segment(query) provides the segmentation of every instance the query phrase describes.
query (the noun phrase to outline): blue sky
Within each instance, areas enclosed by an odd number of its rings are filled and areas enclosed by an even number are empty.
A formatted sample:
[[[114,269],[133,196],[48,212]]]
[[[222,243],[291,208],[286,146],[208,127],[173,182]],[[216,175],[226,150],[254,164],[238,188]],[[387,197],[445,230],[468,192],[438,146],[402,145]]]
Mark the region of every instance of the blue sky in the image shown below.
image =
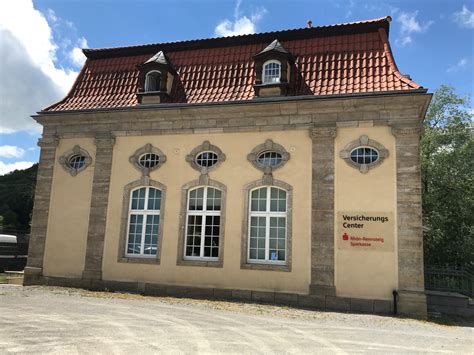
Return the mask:
[[[411,75],[416,82],[433,91],[441,84],[453,85],[460,94],[474,95],[473,61],[474,57],[474,2],[470,0],[417,0],[387,1],[363,0],[263,1],[250,0],[234,1],[214,0],[186,1],[128,0],[2,0],[0,7],[0,175],[16,169],[26,168],[38,160],[39,152],[36,142],[42,129],[28,116],[63,97],[70,87],[84,60],[80,47],[107,47],[181,40],[288,29],[305,27],[308,20],[313,20],[313,26],[363,20],[392,15],[390,39],[398,67],[402,73]],[[28,86],[16,79],[19,75],[30,77]]]

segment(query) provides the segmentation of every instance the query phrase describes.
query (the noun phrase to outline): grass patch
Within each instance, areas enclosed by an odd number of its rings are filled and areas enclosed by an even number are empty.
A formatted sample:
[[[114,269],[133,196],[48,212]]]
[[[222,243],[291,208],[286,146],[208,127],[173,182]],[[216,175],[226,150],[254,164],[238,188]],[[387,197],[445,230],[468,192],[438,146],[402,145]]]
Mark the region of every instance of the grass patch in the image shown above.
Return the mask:
[[[7,278],[6,274],[0,273],[0,284],[7,283]]]

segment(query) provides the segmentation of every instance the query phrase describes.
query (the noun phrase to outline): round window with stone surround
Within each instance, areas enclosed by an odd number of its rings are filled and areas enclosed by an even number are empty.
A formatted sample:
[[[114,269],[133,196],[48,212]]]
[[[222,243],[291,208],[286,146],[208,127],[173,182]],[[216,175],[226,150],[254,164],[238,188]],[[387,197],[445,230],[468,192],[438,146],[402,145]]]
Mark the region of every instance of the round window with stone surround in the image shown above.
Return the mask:
[[[91,164],[92,160],[91,156],[89,154],[86,150],[82,148],[78,145],[76,145],[70,150],[65,153],[59,157],[59,162],[62,167],[72,176],[76,176],[80,172],[84,170]]]
[[[148,176],[150,172],[157,169],[163,165],[166,161],[166,155],[159,149],[151,144],[147,144],[137,150],[136,150],[132,156],[130,156],[129,160],[137,170],[141,171],[143,175]]]
[[[193,149],[186,157],[186,161],[190,164],[192,168],[198,171],[202,174],[207,174],[211,170],[215,169],[221,162],[225,161],[226,157],[220,148],[212,144],[208,141],[204,141],[201,145]]]
[[[383,145],[376,141],[371,139],[366,135],[362,135],[358,139],[351,142],[346,145],[343,150],[340,151],[340,157],[350,166],[357,169],[362,173],[366,173],[371,169],[376,167],[382,163],[389,155],[388,150]]]
[[[138,161],[138,163],[141,167],[150,169],[155,167],[160,164],[160,158],[158,154],[152,153],[146,153],[142,155],[141,155]]]
[[[262,171],[267,174],[270,174],[274,170],[283,166],[290,159],[290,155],[282,145],[276,143],[269,139],[264,143],[257,146],[248,154],[247,158],[249,162],[251,162],[254,167]]]

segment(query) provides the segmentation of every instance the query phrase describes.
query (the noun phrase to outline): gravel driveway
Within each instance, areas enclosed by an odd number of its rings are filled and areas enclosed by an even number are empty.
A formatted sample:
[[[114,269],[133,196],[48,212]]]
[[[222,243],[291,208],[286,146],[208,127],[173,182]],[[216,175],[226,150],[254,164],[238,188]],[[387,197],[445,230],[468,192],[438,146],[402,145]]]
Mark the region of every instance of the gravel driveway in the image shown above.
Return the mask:
[[[64,288],[28,287],[9,285],[0,285],[0,353],[74,353],[133,354],[156,353],[232,353],[236,354],[265,353],[408,353],[473,354],[473,328],[441,325],[427,322],[370,315],[360,315],[310,311],[264,305],[168,298],[143,297],[138,295],[99,293]]]

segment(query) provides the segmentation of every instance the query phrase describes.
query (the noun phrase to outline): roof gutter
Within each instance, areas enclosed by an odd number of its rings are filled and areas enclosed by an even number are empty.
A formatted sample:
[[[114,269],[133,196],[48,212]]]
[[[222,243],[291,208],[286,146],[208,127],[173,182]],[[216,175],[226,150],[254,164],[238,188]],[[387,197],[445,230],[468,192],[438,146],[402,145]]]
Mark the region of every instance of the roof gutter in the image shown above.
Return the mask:
[[[394,96],[416,94],[426,94],[429,89],[421,88],[420,89],[388,91],[384,92],[362,93],[341,94],[321,95],[315,96],[311,95],[299,96],[273,97],[260,97],[250,100],[240,100],[219,102],[197,103],[174,103],[152,104],[142,104],[135,106],[104,108],[82,109],[74,110],[52,111],[41,111],[30,117],[34,118],[44,116],[68,115],[77,114],[97,113],[118,112],[130,112],[136,110],[165,109],[174,109],[179,108],[188,109],[204,107],[226,106],[247,104],[259,104],[285,102],[302,101],[312,101],[355,98],[361,98],[387,96]]]

